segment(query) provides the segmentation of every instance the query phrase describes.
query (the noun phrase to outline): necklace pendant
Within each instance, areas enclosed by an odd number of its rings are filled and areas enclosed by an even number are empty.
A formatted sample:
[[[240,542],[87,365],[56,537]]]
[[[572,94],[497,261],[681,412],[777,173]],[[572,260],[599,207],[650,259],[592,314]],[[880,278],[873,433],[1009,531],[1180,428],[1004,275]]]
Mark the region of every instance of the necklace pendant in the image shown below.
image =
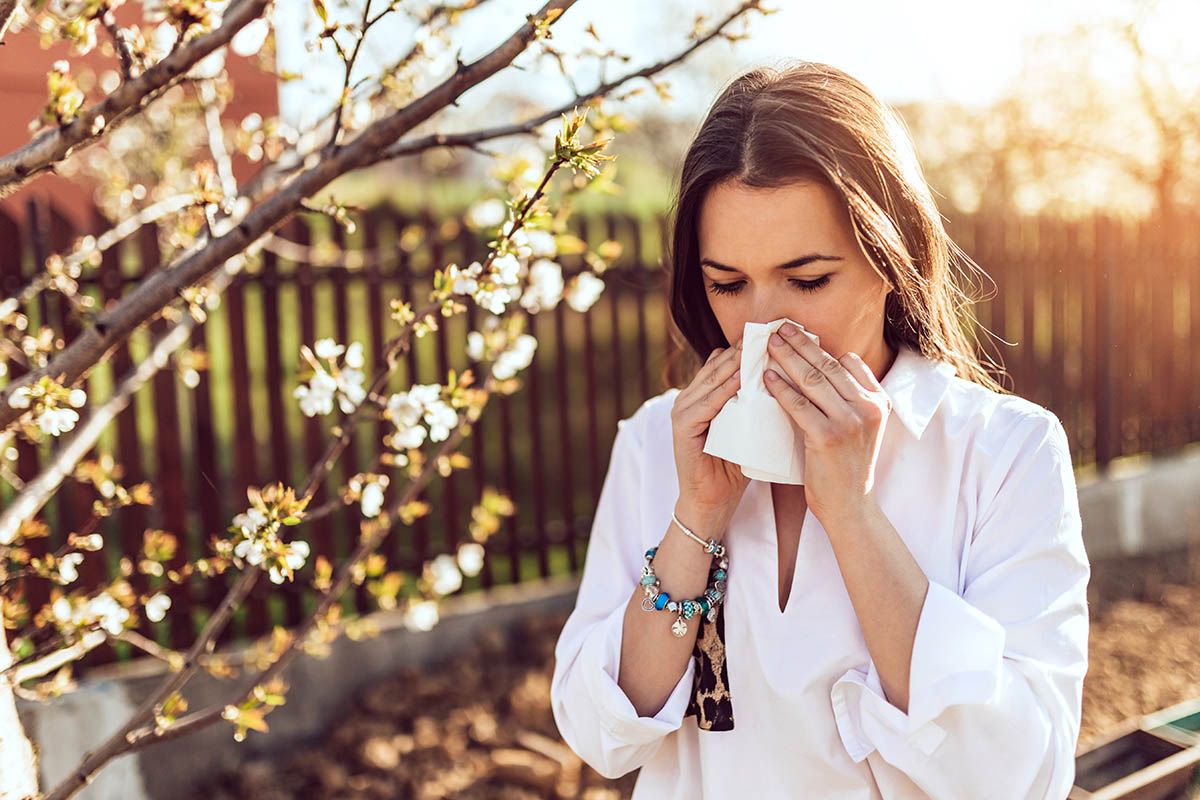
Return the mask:
[[[687,625],[681,617],[674,622],[671,629],[673,634],[677,637],[681,638],[687,634]]]

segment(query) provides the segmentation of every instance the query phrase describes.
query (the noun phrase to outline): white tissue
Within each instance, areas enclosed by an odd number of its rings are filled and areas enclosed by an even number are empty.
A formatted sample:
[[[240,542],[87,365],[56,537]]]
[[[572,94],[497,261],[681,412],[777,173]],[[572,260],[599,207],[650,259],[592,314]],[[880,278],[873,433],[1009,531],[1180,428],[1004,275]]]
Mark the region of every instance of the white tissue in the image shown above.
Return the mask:
[[[794,324],[817,345],[820,339],[789,318],[784,317],[765,323],[746,322],[743,332],[740,371],[741,384],[736,395],[728,400],[716,417],[711,421],[703,452],[740,465],[743,475],[751,479],[788,484],[803,484],[804,458],[804,434],[765,386],[764,373],[768,366],[781,375],[787,375],[768,353],[768,339],[785,321]]]

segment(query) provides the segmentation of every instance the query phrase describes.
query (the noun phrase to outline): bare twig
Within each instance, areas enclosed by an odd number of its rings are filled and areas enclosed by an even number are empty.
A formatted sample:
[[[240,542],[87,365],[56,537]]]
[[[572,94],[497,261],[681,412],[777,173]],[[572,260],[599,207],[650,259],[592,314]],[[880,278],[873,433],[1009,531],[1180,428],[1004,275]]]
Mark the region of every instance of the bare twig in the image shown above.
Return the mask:
[[[77,660],[106,641],[106,635],[100,631],[91,631],[74,644],[68,647],[57,650],[43,658],[21,664],[13,670],[11,680],[12,686],[19,686],[26,681],[41,677]]]
[[[344,76],[342,89],[339,93],[334,113],[333,129],[327,147],[331,149],[337,145],[341,129],[346,104],[349,98],[351,75],[369,31],[371,27],[393,9],[390,5],[374,17],[370,16],[371,0],[363,0],[362,18],[353,48],[348,57],[343,54],[339,46],[339,54],[343,56],[344,64]],[[336,39],[331,38],[337,44]]]
[[[135,63],[132,45],[128,31],[120,27],[117,22],[112,8],[110,5],[101,16],[101,23],[109,33],[119,56],[122,74],[125,80],[131,80],[134,76]]]
[[[213,157],[221,184],[221,188],[226,204],[232,203],[238,192],[237,184],[233,171],[232,160],[225,143],[221,120],[222,109],[218,104],[219,97],[214,81],[209,78],[197,82],[197,93],[202,105],[209,149]]]
[[[171,196],[158,201],[123,219],[114,226],[97,237],[93,248],[79,250],[65,257],[64,262],[68,269],[81,266],[96,254],[104,252],[138,231],[143,226],[157,221],[192,206],[197,202],[193,194],[181,194]],[[27,304],[50,284],[51,276],[47,270],[41,270],[14,296],[22,304]],[[0,340],[1,346],[8,340]]]
[[[639,78],[647,78],[680,62],[702,45],[723,34],[726,28],[749,11],[760,7],[760,0],[745,0],[709,32],[694,40],[691,45],[672,57],[644,67],[613,80],[601,83],[589,91],[580,94],[558,107],[530,119],[517,123],[456,134],[433,134],[409,140],[401,140],[387,149],[384,154],[384,159],[388,159],[416,154],[435,147],[473,147],[478,143],[492,139],[531,133],[538,127],[575,107],[610,93],[624,84]]]
[[[256,199],[273,192],[286,178],[299,170],[319,151],[320,147],[315,145],[310,148],[285,153],[262,168],[245,184],[243,191],[246,196]],[[383,78],[395,74],[412,62],[422,53],[422,44],[414,43],[397,59],[389,66],[382,70],[379,77],[371,82],[371,91],[363,99],[371,103],[384,95]],[[444,17],[454,20],[464,12],[478,8],[492,0],[465,0],[458,4],[441,4],[431,7],[424,13],[421,25],[430,26]],[[300,143],[324,140],[323,129],[331,125],[338,109],[337,105],[297,138]],[[365,77],[353,85],[352,93],[369,81]]]

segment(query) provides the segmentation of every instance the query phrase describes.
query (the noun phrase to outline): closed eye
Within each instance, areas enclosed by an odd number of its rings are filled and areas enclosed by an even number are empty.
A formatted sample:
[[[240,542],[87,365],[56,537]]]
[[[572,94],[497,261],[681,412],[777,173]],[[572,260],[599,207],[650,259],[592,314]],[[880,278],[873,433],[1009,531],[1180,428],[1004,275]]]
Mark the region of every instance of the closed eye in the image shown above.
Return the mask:
[[[799,290],[806,292],[817,291],[829,282],[830,275],[826,275],[814,280],[789,279],[789,283]],[[710,289],[714,294],[725,295],[733,295],[739,293],[746,282],[743,280],[725,283],[710,282]]]

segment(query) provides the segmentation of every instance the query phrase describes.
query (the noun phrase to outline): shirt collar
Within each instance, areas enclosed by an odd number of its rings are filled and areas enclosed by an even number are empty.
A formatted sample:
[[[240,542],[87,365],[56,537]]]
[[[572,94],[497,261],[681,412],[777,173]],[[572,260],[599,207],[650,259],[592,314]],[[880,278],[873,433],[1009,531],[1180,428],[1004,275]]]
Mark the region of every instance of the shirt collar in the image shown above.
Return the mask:
[[[958,371],[951,363],[932,359],[925,356],[909,344],[901,343],[894,361],[880,382],[892,405],[891,413],[898,417],[904,426],[919,440]]]

